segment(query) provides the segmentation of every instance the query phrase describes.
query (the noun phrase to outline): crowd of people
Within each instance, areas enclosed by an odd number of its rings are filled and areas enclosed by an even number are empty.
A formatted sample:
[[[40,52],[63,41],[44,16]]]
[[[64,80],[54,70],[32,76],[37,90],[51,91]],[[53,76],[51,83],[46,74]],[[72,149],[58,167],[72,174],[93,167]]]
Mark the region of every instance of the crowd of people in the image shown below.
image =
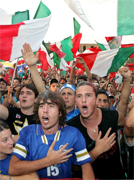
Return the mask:
[[[5,72],[1,73],[0,84],[0,177],[2,180],[11,179],[38,179],[45,178],[52,179],[79,178],[85,180],[100,179],[134,179],[133,166],[134,158],[133,154],[134,146],[134,97],[131,92],[133,86],[134,78],[130,70],[126,67],[120,67],[119,72],[123,79],[122,83],[116,83],[115,78],[110,79],[109,76],[101,77],[91,73],[83,59],[79,57],[72,64],[71,73],[67,71],[64,76],[53,69],[47,73],[46,77],[41,73],[39,73],[36,64],[38,61],[38,52],[35,56],[30,45],[25,43],[22,50],[22,55],[29,68],[30,75],[25,81],[17,74],[11,81],[14,83],[8,83],[5,79]],[[78,62],[82,64],[85,69],[84,75],[75,74],[75,69]]]

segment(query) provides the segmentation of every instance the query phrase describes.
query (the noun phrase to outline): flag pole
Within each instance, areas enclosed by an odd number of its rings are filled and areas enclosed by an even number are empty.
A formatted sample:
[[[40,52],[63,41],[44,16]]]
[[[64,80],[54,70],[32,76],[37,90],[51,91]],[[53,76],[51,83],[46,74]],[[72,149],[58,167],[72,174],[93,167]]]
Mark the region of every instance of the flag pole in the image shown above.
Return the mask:
[[[16,60],[16,65],[14,69],[13,78],[12,76],[11,86],[13,86],[13,83],[15,76],[16,71],[19,58],[16,58],[17,62]]]

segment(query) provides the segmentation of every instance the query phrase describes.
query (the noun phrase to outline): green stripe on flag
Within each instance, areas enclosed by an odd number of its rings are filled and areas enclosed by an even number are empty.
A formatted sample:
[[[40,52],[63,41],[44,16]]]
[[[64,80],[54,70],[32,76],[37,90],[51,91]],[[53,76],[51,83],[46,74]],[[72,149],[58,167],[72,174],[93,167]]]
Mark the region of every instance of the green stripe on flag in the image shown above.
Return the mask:
[[[51,12],[47,6],[41,1],[39,5],[35,14],[34,19],[40,18],[44,18],[49,16],[51,13]]]
[[[72,41],[71,37],[69,37],[61,41],[61,43],[62,53],[63,51],[66,55],[64,58],[66,62],[71,61],[75,58],[73,58],[73,52],[72,54],[71,48],[73,47],[72,42]]]
[[[25,20],[29,20],[29,10],[25,10],[27,11],[21,11],[15,12],[15,13],[12,17],[12,24],[14,24],[25,21]]]
[[[117,34],[120,35],[133,35],[134,33],[134,0],[118,0],[118,8],[117,12],[118,10],[117,19],[118,17],[117,21],[118,25],[117,26]]]
[[[80,31],[80,25],[76,19],[74,18],[73,17],[74,29],[74,35],[78,34]]]
[[[97,44],[102,51],[107,50],[103,44],[99,43],[96,41]]]
[[[108,74],[111,72],[117,72],[119,68],[123,65],[124,65],[124,64],[126,61],[134,51],[134,47],[131,47],[127,48],[120,48],[117,54],[114,58],[112,62],[112,64],[109,70],[108,69]]]
[[[53,58],[54,64],[56,64],[58,70],[60,68],[60,64],[61,60],[54,51],[53,54]]]

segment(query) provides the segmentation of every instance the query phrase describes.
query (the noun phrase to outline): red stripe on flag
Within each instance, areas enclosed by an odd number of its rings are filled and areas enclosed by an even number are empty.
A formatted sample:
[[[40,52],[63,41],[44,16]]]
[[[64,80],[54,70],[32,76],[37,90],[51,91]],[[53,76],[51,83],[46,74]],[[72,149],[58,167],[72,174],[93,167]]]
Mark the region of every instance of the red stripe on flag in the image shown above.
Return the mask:
[[[73,52],[73,56],[75,59],[76,55],[77,51],[78,51],[81,39],[82,35],[82,33],[77,33],[79,34],[76,34],[72,40],[73,45],[73,49],[72,47],[71,50]]]
[[[60,49],[55,45],[57,44],[52,44],[54,45],[49,45],[51,46],[50,49],[50,50],[55,52],[59,58],[61,58],[65,56],[66,54],[64,52],[60,51]]]
[[[91,70],[95,61],[97,54],[98,53],[86,53],[88,54],[84,53],[86,54],[78,54],[76,58],[78,57],[78,56],[83,58],[83,59],[87,65],[89,69],[90,70]],[[78,63],[77,63],[76,67],[77,65],[77,67],[83,69],[81,70],[85,70],[82,64]]]
[[[11,60],[10,59],[11,54],[12,50],[13,42],[13,37],[19,36],[18,35],[18,33],[20,25],[21,25],[25,24],[22,22],[17,24],[11,25],[0,25],[0,59],[7,61]]]
[[[39,53],[39,59],[41,64],[42,62],[42,67],[40,68],[46,71],[47,71],[50,66],[47,60],[46,53],[43,51],[39,49],[38,51]]]

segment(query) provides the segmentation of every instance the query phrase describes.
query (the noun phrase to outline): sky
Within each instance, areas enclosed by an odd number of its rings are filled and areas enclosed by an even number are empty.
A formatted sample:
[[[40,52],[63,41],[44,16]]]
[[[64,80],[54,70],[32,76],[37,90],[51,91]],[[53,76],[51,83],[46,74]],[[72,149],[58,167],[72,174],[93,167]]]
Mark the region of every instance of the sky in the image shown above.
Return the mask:
[[[95,37],[98,36],[93,30],[89,27],[72,11],[64,1],[65,0],[42,0],[43,3],[50,9],[52,13],[52,17],[51,19],[49,28],[44,39],[45,42],[49,42],[53,43],[59,41],[60,41],[70,36],[73,38],[74,34],[73,22],[73,18],[74,16],[81,26],[80,33],[81,31],[82,35],[81,43],[85,43],[89,44],[91,43],[95,44]],[[4,9],[8,14],[11,14],[17,11],[24,11],[28,9],[30,13],[30,19],[33,19],[35,13],[38,6],[40,2],[40,0],[0,0],[0,8]]]
[[[106,41],[104,37],[102,37],[98,34],[94,32],[91,28],[87,26],[85,22],[80,19],[68,6],[65,2],[64,0],[42,0],[43,3],[51,10],[52,16],[49,28],[45,36],[44,40],[46,43],[49,42],[53,43],[59,41],[60,41],[70,36],[73,38],[74,34],[73,22],[73,18],[74,16],[81,26],[80,33],[81,31],[82,35],[81,43],[93,44],[97,43],[94,41],[96,40],[99,42],[103,43]],[[11,14],[17,11],[24,11],[28,9],[30,13],[30,19],[33,19],[35,13],[40,2],[40,0],[0,0],[0,8],[4,9],[8,14]],[[127,39],[128,43],[132,41],[132,38],[130,36],[126,36],[123,40],[123,42],[127,41],[124,39]],[[134,40],[134,36],[133,38],[133,42]]]

